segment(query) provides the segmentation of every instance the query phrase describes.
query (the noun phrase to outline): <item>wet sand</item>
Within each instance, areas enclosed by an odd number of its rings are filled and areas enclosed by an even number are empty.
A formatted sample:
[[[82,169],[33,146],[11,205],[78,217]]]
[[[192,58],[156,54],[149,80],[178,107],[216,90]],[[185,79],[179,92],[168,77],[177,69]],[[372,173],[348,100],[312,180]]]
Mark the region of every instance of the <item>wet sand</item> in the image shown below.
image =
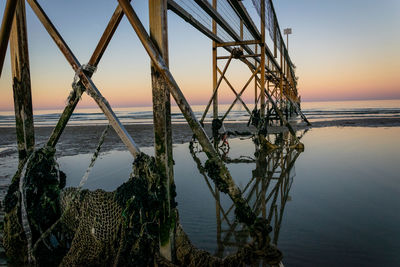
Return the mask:
[[[104,125],[97,125],[93,126],[70,126],[66,128],[57,145],[57,156],[68,156],[83,153],[89,153],[93,152],[97,145],[98,140],[105,127]],[[319,121],[313,122],[311,127],[307,126],[304,122],[297,124],[293,124],[296,130],[308,128],[325,127],[400,127],[400,118],[362,118],[360,119],[346,119],[326,121]],[[153,146],[153,124],[137,124],[135,125],[125,125],[127,130],[140,147],[146,147]],[[15,128],[9,127],[2,127],[0,130],[0,157],[4,161],[6,157],[15,157],[17,152],[16,145]],[[172,124],[173,144],[189,142],[193,134],[187,124]],[[102,151],[121,150],[125,150],[125,146],[111,128],[102,147]],[[36,146],[41,147],[47,140],[51,133],[53,127],[35,127]],[[255,132],[255,128],[251,126],[248,128],[246,123],[229,123],[225,124],[225,131],[251,132]],[[267,129],[271,133],[286,131],[286,127],[275,126]],[[210,124],[206,124],[205,128],[208,135],[211,136],[211,129]]]
[[[93,125],[89,126],[67,126],[57,145],[57,157],[70,156],[81,154],[93,153],[97,146],[100,137],[106,125]],[[15,128],[11,127],[0,127],[0,199],[2,198],[18,165],[18,156],[17,152]],[[312,122],[312,126],[308,126],[303,122],[296,124],[293,120],[292,124],[296,130],[308,128],[333,127],[400,127],[400,118],[363,118],[359,119],[350,119]],[[125,125],[126,129],[131,135],[139,147],[149,147],[153,146],[153,124],[137,124],[135,125]],[[191,130],[187,124],[173,124],[172,128],[173,140],[174,144],[189,142],[193,135]],[[106,152],[114,150],[120,151],[127,150],[125,146],[116,134],[111,128],[102,147],[101,152]],[[35,127],[35,133],[36,147],[41,147],[45,144],[54,127]],[[224,127],[226,131],[250,132],[254,133],[256,130],[254,126],[247,127],[247,123],[226,123]],[[273,133],[287,131],[287,127],[275,126],[268,129],[268,133]],[[206,123],[205,127],[207,134],[211,136],[211,125]]]

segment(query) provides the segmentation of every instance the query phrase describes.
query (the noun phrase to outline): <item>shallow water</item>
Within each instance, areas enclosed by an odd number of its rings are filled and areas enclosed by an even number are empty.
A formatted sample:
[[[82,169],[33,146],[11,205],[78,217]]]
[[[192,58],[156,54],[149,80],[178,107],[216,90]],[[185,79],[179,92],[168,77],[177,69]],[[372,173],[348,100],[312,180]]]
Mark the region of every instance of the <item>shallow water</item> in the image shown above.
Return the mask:
[[[301,153],[287,148],[257,159],[254,155],[255,146],[251,140],[230,139],[231,148],[227,156],[231,159],[259,160],[251,163],[231,163],[227,164],[237,185],[248,195],[253,191],[248,203],[257,207],[260,215],[270,216],[274,230],[270,235],[284,255],[283,262],[286,266],[400,266],[400,154],[400,127],[386,128],[322,128],[309,130],[302,138],[306,150]],[[247,240],[247,232],[240,226],[235,226],[229,198],[223,194],[215,193],[215,188],[211,180],[207,180],[199,171],[189,151],[188,144],[174,145],[175,179],[177,190],[177,199],[181,222],[194,245],[216,255],[222,256],[236,250],[238,246]],[[132,157],[126,152],[113,151],[101,155],[90,175],[85,187],[91,189],[101,188],[112,191],[127,180],[131,169]],[[60,167],[67,173],[67,186],[76,186],[89,163],[91,154],[59,158]],[[278,188],[268,201],[263,201],[274,188]],[[206,158],[202,153],[196,153],[203,165]],[[144,152],[152,154],[153,148],[143,148]],[[221,207],[226,214],[226,220],[222,213],[217,211]],[[269,163],[268,168],[263,169],[267,164],[261,161],[265,159]],[[276,208],[271,209],[271,203],[276,204]],[[218,203],[214,196],[221,198]]]
[[[368,118],[400,118],[400,100],[369,100],[367,101],[340,101],[318,102],[301,102],[302,110],[311,122],[326,120],[351,119]],[[153,114],[152,107],[128,107],[124,108],[114,108],[115,113],[123,124],[152,124],[153,120]],[[70,118],[69,125],[91,125],[106,124],[108,121],[99,108],[83,109],[78,108]],[[34,116],[35,126],[55,126],[63,110],[34,110]],[[226,118],[225,122],[247,122],[249,118],[248,113],[240,103],[235,105],[229,114]],[[0,111],[0,127],[13,127],[15,124],[14,111]],[[171,118],[174,123],[186,123],[185,119],[177,106],[172,106],[172,111]],[[192,108],[197,118],[201,117],[205,109],[205,105],[193,105]],[[222,105],[219,106],[220,117],[222,117],[228,109],[230,105]],[[211,110],[206,118],[206,121],[212,121],[212,113]],[[250,104],[247,106],[252,110],[254,105]]]

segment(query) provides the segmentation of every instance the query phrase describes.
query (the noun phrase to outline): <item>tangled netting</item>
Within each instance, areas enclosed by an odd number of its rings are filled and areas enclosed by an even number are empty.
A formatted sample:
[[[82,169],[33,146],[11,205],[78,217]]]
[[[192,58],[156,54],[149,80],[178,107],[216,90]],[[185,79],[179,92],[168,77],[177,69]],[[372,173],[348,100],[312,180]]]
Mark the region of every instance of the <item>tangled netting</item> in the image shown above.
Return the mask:
[[[129,180],[112,192],[100,190],[90,191],[79,188],[65,188],[65,174],[61,172],[55,158],[55,149],[47,147],[34,151],[26,163],[22,163],[14,177],[5,200],[4,245],[8,259],[16,265],[31,263],[40,266],[210,266],[237,266],[254,263],[259,257],[267,258],[270,264],[278,264],[282,256],[279,250],[269,244],[267,222],[257,219],[251,229],[254,241],[234,254],[224,259],[213,257],[209,253],[195,248],[191,243],[179,223],[175,202],[171,201],[171,206],[174,211],[175,247],[174,264],[158,255],[163,235],[160,220],[164,215],[161,208],[167,201],[161,183],[161,177],[156,167],[154,158],[142,153],[138,155],[133,164],[133,170]]]
[[[140,154],[134,162],[134,171],[129,180],[112,192],[106,192],[102,190],[90,191],[77,188],[65,188],[65,176],[59,169],[54,157],[55,150],[48,147],[33,152],[25,167],[21,168],[14,177],[5,200],[6,212],[4,238],[4,244],[7,256],[13,263],[33,263],[43,266],[90,266],[94,265],[109,266],[144,266],[153,265],[159,244],[159,235],[158,220],[160,203],[164,200],[159,185],[159,176],[155,169],[154,159],[144,154]],[[23,190],[19,190],[19,184],[23,184]],[[23,202],[27,203],[25,208]]]

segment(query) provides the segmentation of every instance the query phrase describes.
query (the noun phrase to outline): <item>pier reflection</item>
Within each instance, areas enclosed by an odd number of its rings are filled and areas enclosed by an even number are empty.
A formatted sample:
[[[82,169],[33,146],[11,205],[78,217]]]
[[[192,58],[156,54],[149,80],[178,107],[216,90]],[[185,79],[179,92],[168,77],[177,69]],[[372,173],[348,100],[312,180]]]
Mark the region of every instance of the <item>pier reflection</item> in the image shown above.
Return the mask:
[[[230,147],[228,142],[219,142],[218,149],[220,154],[229,169],[235,165],[242,164],[249,165],[245,167],[251,168],[251,176],[241,188],[244,197],[257,216],[268,220],[272,228],[270,235],[271,243],[278,247],[279,234],[281,229],[285,207],[288,201],[291,201],[290,192],[295,175],[295,162],[304,150],[296,146],[296,140],[287,132],[285,133],[270,134],[266,137],[251,137],[254,144],[254,155],[250,156],[230,157]],[[216,218],[216,232],[217,248],[214,255],[219,257],[223,257],[230,253],[235,252],[238,248],[242,247],[251,240],[248,228],[236,221],[234,212],[235,208],[233,204],[230,200],[227,201],[226,196],[218,190],[211,179],[209,178],[202,162],[203,154],[199,146],[195,143],[191,143],[190,150],[192,156],[198,168],[204,179],[211,194],[215,200]],[[300,140],[307,130],[301,133]],[[245,181],[242,176],[239,181]]]

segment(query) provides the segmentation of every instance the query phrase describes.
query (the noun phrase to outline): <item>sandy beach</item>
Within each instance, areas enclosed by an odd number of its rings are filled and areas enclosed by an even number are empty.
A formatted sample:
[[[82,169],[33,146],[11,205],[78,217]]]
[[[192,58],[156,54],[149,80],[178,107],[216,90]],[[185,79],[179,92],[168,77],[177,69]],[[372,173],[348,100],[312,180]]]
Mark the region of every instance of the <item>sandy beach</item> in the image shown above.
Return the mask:
[[[96,125],[94,126],[70,126],[66,128],[57,145],[57,156],[68,156],[83,153],[89,153],[93,152],[97,145],[98,140],[105,127],[104,125]],[[333,127],[400,127],[400,118],[364,118],[360,119],[344,119],[312,122],[312,126],[306,126],[306,123],[293,124],[296,130],[308,128]],[[153,146],[153,124],[136,124],[124,126],[131,135],[136,143],[141,147],[146,147]],[[16,145],[15,129],[12,127],[0,127],[0,158],[11,157],[16,157],[17,152]],[[184,143],[190,141],[192,134],[191,130],[187,124],[173,124],[172,128],[173,134],[173,144]],[[114,150],[125,150],[125,147],[113,130],[110,130],[102,147],[103,152]],[[52,131],[53,127],[35,127],[36,146],[40,147],[46,142]],[[226,131],[251,132],[255,132],[255,127],[252,126],[248,127],[246,123],[228,123],[224,125]],[[275,126],[268,129],[270,133],[286,131],[286,127]],[[212,134],[210,124],[206,124],[205,128],[208,135]]]
[[[92,125],[88,126],[67,126],[56,147],[57,150],[56,157],[72,156],[80,154],[88,154],[93,153],[97,146],[100,137],[106,125]],[[16,135],[14,127],[0,127],[0,200],[4,195],[18,164],[18,156],[16,142]],[[400,118],[363,118],[359,119],[345,119],[318,121],[312,122],[312,126],[307,126],[304,122],[300,122],[293,120],[291,123],[295,130],[330,127],[400,127]],[[133,124],[125,126],[139,147],[153,147],[153,124]],[[193,135],[191,130],[187,124],[172,124],[173,144],[181,144],[190,141]],[[113,129],[110,129],[102,146],[101,153],[112,151],[122,151],[127,150],[125,146],[116,134]],[[41,127],[35,127],[35,133],[36,147],[39,148],[45,144],[54,127],[43,126]],[[253,133],[257,130],[252,126],[248,127],[246,123],[226,123],[224,126],[226,131],[250,132]],[[268,133],[274,133],[287,131],[287,127],[277,126],[273,126],[268,129]],[[211,124],[205,124],[205,129],[208,135],[211,136]]]

